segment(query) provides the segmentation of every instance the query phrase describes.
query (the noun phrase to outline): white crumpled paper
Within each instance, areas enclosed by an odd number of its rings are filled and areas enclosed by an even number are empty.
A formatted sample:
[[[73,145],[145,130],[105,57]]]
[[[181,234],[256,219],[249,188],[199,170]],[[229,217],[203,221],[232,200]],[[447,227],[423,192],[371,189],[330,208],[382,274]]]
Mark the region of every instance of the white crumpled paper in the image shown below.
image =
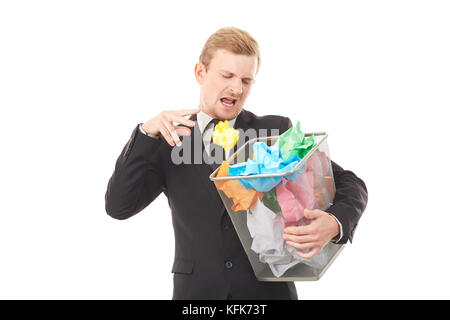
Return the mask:
[[[323,268],[327,262],[327,256],[324,248],[311,259],[306,259],[301,257],[296,253],[297,249],[291,246],[287,245],[282,236],[284,232],[284,223],[282,215],[278,215],[269,209],[258,199],[251,209],[252,214],[247,210],[247,226],[251,236],[253,239],[251,249],[258,254],[260,262],[268,264],[275,277],[280,277],[289,269],[299,263],[303,263],[314,268]]]

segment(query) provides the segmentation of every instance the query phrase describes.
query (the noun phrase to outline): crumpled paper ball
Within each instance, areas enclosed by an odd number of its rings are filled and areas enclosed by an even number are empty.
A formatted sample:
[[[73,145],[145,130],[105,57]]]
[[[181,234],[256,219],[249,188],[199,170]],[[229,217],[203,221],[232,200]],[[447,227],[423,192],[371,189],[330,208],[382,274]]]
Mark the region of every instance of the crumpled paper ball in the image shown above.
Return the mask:
[[[233,200],[232,210],[236,212],[242,210],[247,210],[256,202],[257,198],[262,199],[263,195],[259,192],[253,189],[249,190],[245,189],[238,181],[234,180],[227,180],[223,181],[219,180],[214,182],[218,189],[223,191],[227,197]],[[225,177],[229,176],[229,164],[225,161],[223,161],[216,176],[217,177]]]
[[[239,131],[229,126],[229,124],[227,120],[223,121],[219,121],[215,128],[212,136],[213,138],[213,143],[217,144],[227,151],[231,149],[236,145],[239,138]]]
[[[300,128],[300,123],[301,122],[297,121],[296,125],[292,127],[282,134],[279,138],[278,142],[282,155],[283,159],[287,159],[295,155],[303,159],[316,144],[314,135],[308,137],[307,138]]]
[[[264,174],[288,172],[295,168],[295,166],[302,160],[297,156],[293,156],[286,160],[282,159],[280,150],[277,144],[270,147],[264,142],[257,142],[253,144],[253,148],[255,159],[250,159],[245,162],[239,163],[229,167],[229,176],[244,176]],[[255,189],[260,192],[267,192],[274,188],[282,180],[282,176],[277,176],[273,177],[270,177],[246,179],[238,179],[239,183],[247,189]],[[301,170],[298,170],[293,173],[286,176],[289,179],[294,180],[301,174]]]

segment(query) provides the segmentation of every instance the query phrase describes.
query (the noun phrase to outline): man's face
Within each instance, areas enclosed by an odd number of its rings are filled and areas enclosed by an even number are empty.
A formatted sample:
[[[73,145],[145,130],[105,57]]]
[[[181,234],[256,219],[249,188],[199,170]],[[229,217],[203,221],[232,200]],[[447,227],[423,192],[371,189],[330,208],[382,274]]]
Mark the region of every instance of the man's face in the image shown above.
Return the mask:
[[[195,67],[195,73],[197,81],[200,85],[200,109],[204,112],[215,118],[226,120],[230,120],[238,116],[244,105],[246,99],[249,94],[256,75],[257,65],[257,56],[238,55],[222,49],[218,49],[211,61],[207,73],[204,64],[197,63]]]

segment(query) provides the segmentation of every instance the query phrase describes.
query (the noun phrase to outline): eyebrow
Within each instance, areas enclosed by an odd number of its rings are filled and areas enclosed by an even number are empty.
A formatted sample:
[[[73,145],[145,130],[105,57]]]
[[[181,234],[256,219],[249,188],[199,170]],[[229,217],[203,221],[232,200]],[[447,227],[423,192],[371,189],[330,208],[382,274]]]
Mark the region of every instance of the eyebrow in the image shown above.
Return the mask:
[[[224,72],[230,74],[234,76],[236,76],[235,74],[229,71],[222,69],[218,70],[221,72]],[[254,79],[250,77],[244,77],[246,78],[242,78],[242,80],[249,80],[254,81]]]

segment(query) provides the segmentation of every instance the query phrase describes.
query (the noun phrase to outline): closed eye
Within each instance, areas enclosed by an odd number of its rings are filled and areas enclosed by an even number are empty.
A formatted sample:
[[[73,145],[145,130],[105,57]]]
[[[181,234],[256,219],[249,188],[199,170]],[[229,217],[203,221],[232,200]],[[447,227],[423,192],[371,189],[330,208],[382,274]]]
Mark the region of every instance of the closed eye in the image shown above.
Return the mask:
[[[252,79],[245,78],[241,81],[245,84],[243,85],[252,85],[255,81]],[[222,74],[221,72],[222,77],[228,79],[230,79],[235,75],[231,74]]]

